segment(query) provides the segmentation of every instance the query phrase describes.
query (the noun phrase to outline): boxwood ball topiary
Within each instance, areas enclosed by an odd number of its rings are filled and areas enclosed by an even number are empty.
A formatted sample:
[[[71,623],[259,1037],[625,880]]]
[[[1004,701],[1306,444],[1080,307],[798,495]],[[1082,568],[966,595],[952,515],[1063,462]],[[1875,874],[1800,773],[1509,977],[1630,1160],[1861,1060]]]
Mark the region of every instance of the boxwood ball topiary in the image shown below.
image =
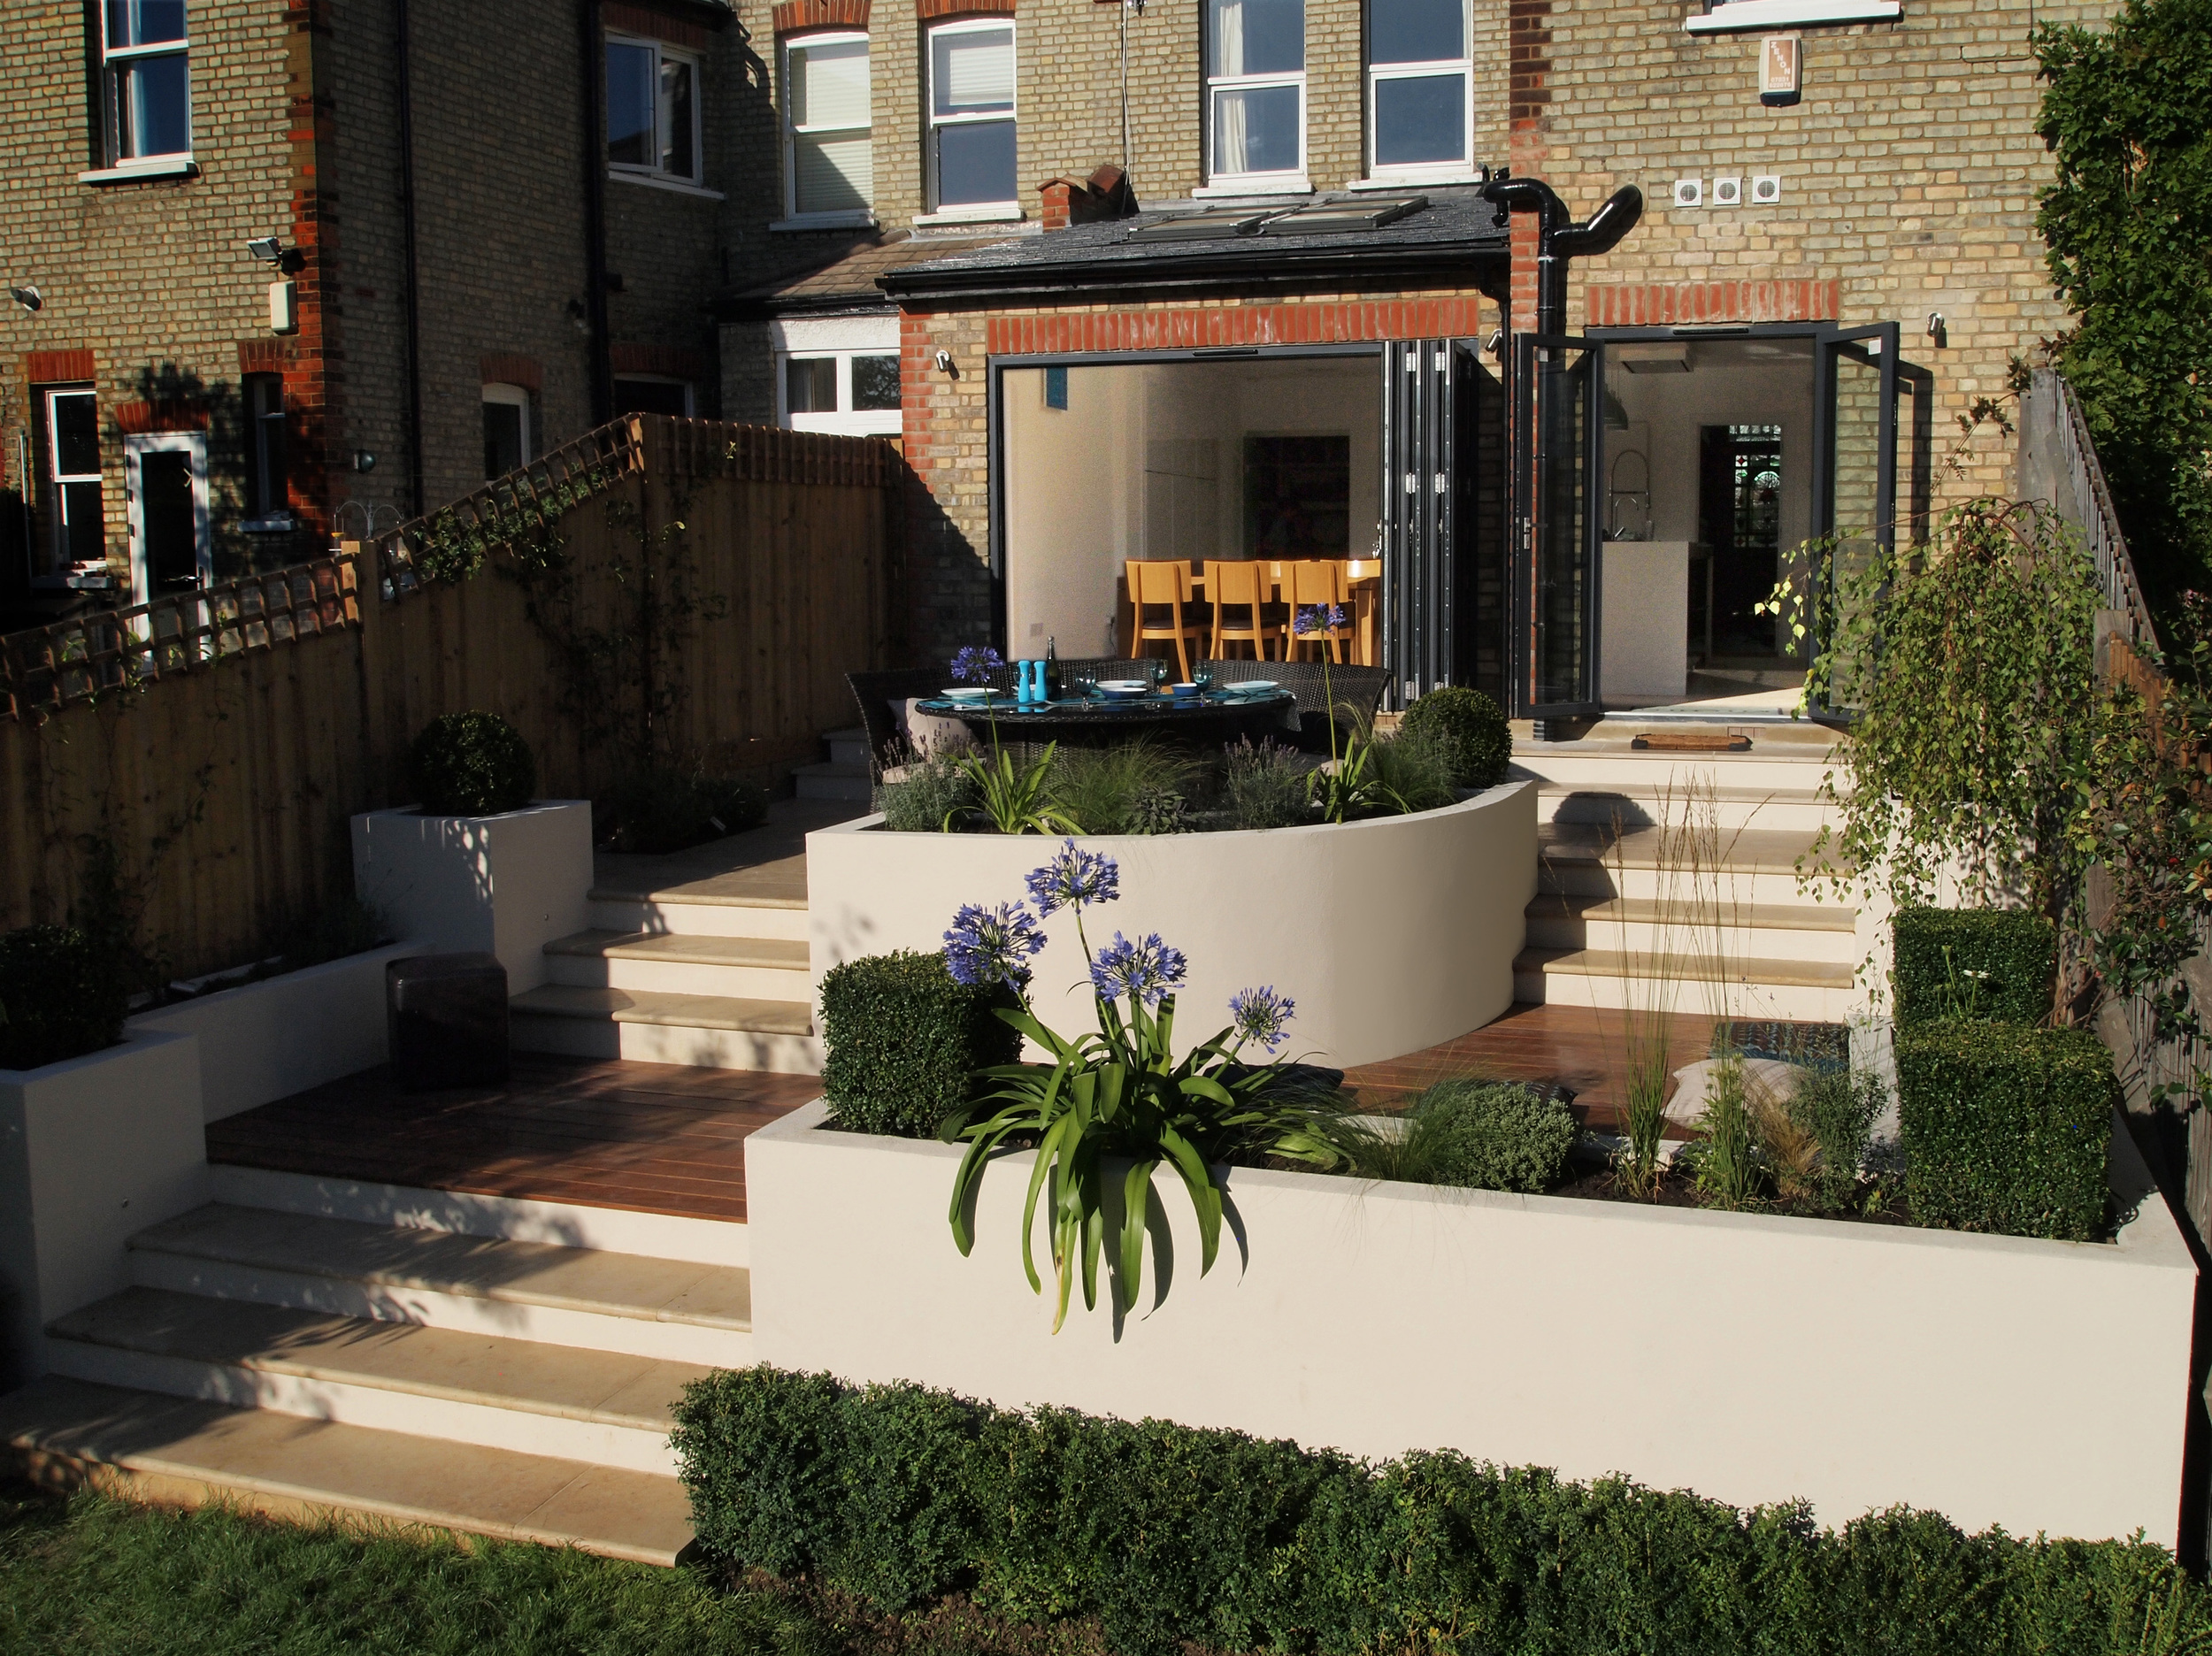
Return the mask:
[[[127,986],[120,962],[108,956],[80,929],[38,924],[0,934],[0,1069],[27,1070],[98,1051],[120,1040],[127,1008]]]
[[[954,981],[941,954],[900,951],[841,963],[825,976],[821,991],[826,1058],[821,1079],[832,1122],[849,1130],[911,1138],[933,1137],[946,1116],[974,1097],[976,1070],[1016,1062],[1021,1038],[992,1009],[1013,1004],[1002,987],[971,988]]]
[[[1441,686],[1416,700],[1404,714],[1400,730],[1405,736],[1435,742],[1444,749],[1451,764],[1455,786],[1471,790],[1491,787],[1504,778],[1510,760],[1511,746],[1507,719],[1496,702],[1485,694],[1466,686]]]
[[[409,768],[424,814],[434,816],[488,816],[520,809],[530,802],[537,783],[534,755],[521,733],[500,717],[479,710],[445,715],[429,724],[409,750]]]

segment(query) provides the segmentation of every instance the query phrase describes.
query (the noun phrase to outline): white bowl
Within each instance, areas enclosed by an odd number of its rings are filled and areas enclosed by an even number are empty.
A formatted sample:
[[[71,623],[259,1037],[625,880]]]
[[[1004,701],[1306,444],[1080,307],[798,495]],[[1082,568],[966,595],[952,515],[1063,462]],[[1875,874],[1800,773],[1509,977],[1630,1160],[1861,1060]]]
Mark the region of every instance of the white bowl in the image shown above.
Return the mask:
[[[940,693],[941,699],[956,702],[979,702],[989,694],[988,688],[965,686],[946,688]]]
[[[1148,694],[1150,687],[1147,681],[1132,679],[1099,680],[1096,687],[1102,695],[1113,699],[1130,699]]]

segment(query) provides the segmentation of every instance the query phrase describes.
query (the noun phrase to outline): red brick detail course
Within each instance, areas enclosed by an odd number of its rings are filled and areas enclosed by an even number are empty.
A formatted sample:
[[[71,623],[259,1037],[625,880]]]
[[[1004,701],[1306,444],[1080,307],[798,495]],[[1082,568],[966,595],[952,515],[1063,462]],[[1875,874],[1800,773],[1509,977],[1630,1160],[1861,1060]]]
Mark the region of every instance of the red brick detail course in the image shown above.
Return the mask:
[[[534,358],[523,355],[509,353],[486,353],[480,359],[480,380],[483,384],[511,384],[533,393],[541,393],[543,387],[542,365]]]
[[[287,365],[284,341],[274,337],[237,341],[238,368],[242,374],[283,373]]]
[[[917,0],[917,19],[926,22],[958,16],[977,15],[1012,15],[1017,12],[1016,0]]]
[[[711,45],[709,29],[691,19],[680,19],[646,5],[625,4],[620,0],[604,0],[602,8],[603,23],[609,29],[638,34],[703,52]]]
[[[22,359],[26,383],[35,385],[90,380],[96,378],[96,370],[94,352],[89,348],[27,352]]]
[[[987,326],[987,350],[995,355],[1216,348],[1225,346],[1307,344],[1477,335],[1480,328],[1480,295],[1467,295],[1393,301],[1261,304],[1137,311],[1098,311],[990,318]]]
[[[204,400],[189,399],[128,402],[117,405],[114,411],[117,428],[124,435],[171,432],[204,431],[210,427],[210,407]]]
[[[772,7],[772,31],[779,35],[812,29],[834,28],[865,30],[869,25],[870,0],[782,0]]]
[[[1833,320],[1839,317],[1839,281],[1800,279],[1639,284],[1614,284],[1589,287],[1585,293],[1586,325],[1594,327]]]
[[[614,374],[641,373],[696,380],[705,378],[705,364],[699,352],[687,348],[657,345],[616,342],[609,347],[611,370]]]

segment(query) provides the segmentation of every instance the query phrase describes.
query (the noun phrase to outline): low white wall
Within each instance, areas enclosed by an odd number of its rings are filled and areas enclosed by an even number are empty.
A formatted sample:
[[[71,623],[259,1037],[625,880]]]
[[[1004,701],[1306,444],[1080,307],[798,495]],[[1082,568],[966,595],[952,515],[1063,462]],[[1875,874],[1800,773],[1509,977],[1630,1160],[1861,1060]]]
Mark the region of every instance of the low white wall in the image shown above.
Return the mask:
[[[419,944],[399,944],[359,954],[141,1015],[129,1021],[128,1031],[188,1033],[197,1037],[204,1119],[210,1123],[381,1064],[388,1057],[385,1002],[385,964],[394,958],[424,951]]]
[[[1002,1156],[982,1180],[972,1257],[959,1256],[945,1218],[959,1147],[825,1131],[818,1102],[750,1135],[746,1154],[756,1351],[762,1362],[868,1382],[909,1379],[1014,1407],[1051,1403],[1133,1419],[1150,1415],[1379,1456],[1444,1446],[1509,1466],[1541,1464],[1578,1480],[1615,1473],[1743,1505],[1807,1498],[1829,1524],[1901,1501],[1944,1512],[1962,1526],[2086,1537],[2177,1535],[2195,1271],[2178,1230],[2124,1134],[2115,1137],[2116,1184],[2142,1199],[2116,1244],[2085,1245],[1233,1169],[1220,1260],[1202,1279],[1194,1218],[1177,1180],[1155,1176],[1174,1280],[1161,1303],[1157,1221],[1139,1315],[1118,1330],[1103,1303],[1050,1336],[1051,1305],[1023,1279],[1017,1234],[1031,1156]]]
[[[398,933],[413,939],[419,952],[488,952],[506,968],[511,993],[539,985],[548,978],[541,946],[552,939],[588,929],[593,868],[589,801],[547,800],[511,813],[484,817],[426,816],[410,808],[368,813],[351,818],[357,896],[390,919]]]
[[[1154,931],[1188,956],[1189,978],[1179,996],[1178,1027],[1188,1042],[1206,1038],[1227,1022],[1227,1000],[1240,988],[1269,984],[1298,1003],[1287,1053],[1341,1067],[1398,1056],[1455,1038],[1499,1017],[1513,1001],[1512,960],[1524,946],[1525,912],[1537,882],[1537,786],[1512,780],[1441,810],[1348,824],[1164,836],[1083,836],[1080,844],[1119,861],[1121,899],[1083,918],[1094,949],[1119,931],[1135,938]],[[1024,898],[1024,878],[1057,849],[1059,840],[1033,836],[887,832],[872,816],[807,835],[810,962],[818,1006],[821,978],[839,962],[901,948],[937,951],[959,905]],[[1038,959],[1033,1000],[1047,1023],[1070,1035],[1093,1024],[1073,916],[1064,910],[1043,923],[1052,943]]]
[[[208,1200],[199,1056],[194,1035],[139,1029],[120,1046],[30,1071],[0,1070],[0,1298],[5,1300],[7,1349],[0,1354],[0,1390],[44,1372],[43,1329],[53,1319],[129,1285],[127,1238]]]

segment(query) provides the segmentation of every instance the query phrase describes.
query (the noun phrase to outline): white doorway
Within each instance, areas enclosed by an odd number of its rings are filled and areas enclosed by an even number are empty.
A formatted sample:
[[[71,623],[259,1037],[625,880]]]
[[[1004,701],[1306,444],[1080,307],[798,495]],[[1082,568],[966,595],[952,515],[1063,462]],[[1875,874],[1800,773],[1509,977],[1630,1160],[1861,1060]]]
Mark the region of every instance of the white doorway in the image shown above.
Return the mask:
[[[212,577],[206,437],[204,433],[185,432],[128,435],[123,440],[134,602],[143,603],[208,586]]]

